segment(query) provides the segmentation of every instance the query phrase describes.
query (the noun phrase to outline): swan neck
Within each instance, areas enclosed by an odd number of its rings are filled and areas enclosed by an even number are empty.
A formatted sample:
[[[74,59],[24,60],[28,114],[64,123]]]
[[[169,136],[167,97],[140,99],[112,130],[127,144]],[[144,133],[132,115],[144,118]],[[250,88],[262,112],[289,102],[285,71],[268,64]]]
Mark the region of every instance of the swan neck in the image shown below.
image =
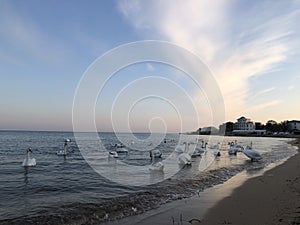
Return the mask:
[[[27,151],[26,157],[27,161],[30,157],[30,153],[31,152]]]
[[[188,152],[188,144],[186,142],[185,147],[185,152]]]

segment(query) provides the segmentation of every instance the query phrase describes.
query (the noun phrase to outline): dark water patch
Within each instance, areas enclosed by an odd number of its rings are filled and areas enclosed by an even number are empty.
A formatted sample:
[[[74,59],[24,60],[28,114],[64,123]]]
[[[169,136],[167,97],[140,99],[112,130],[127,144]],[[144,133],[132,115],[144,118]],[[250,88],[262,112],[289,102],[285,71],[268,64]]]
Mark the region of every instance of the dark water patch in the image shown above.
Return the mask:
[[[175,178],[171,178],[155,185],[146,187],[147,190],[129,194],[125,196],[122,196],[105,199],[98,203],[80,203],[64,205],[52,210],[39,212],[40,216],[30,217],[23,217],[1,221],[1,223],[6,224],[56,224],[60,223],[65,224],[98,224],[102,222],[111,221],[134,215],[139,214],[152,209],[157,208],[161,205],[172,201],[190,197],[200,193],[205,189],[224,182],[246,168],[249,169],[257,169],[257,165],[253,164],[249,165],[246,164],[227,168],[221,168],[207,172],[203,172],[193,179],[179,180]]]

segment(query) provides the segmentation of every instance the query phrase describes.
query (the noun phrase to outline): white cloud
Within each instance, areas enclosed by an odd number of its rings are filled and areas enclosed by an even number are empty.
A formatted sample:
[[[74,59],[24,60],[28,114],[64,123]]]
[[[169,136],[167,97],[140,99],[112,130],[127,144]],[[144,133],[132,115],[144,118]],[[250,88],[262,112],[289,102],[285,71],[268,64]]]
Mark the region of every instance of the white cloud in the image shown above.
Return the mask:
[[[274,70],[292,54],[293,48],[293,43],[291,36],[295,30],[295,21],[299,14],[296,10],[282,13],[280,4],[274,8],[272,4],[265,1],[257,2],[255,10],[247,9],[242,9],[246,12],[241,12],[238,6],[238,2],[230,1],[142,1],[119,1],[119,7],[124,16],[131,22],[136,29],[147,35],[149,28],[157,37],[174,42],[194,52],[207,63],[214,73],[223,94],[226,107],[226,111],[228,119],[232,119],[239,115],[247,113],[247,99],[249,91],[249,79],[253,76],[258,76]],[[263,10],[263,7],[274,10],[269,12]],[[265,105],[255,106],[255,109],[261,109]],[[270,102],[274,104],[278,102],[274,101]]]

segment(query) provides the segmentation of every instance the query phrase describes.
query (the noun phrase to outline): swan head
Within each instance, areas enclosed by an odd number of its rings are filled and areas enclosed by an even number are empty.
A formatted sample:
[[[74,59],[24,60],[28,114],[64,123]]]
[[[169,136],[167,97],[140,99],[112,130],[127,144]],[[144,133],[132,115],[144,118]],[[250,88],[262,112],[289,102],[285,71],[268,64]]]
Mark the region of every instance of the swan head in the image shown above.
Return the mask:
[[[28,148],[26,149],[27,153],[30,152],[32,152],[31,148]]]

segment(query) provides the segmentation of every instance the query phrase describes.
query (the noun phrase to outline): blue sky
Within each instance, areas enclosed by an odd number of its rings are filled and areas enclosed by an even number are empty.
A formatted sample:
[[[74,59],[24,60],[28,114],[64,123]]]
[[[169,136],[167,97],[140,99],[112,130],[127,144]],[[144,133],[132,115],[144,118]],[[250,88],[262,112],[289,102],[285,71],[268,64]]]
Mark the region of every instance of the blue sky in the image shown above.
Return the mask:
[[[72,130],[72,107],[74,95],[81,78],[91,63],[110,49],[130,42],[146,40],[163,40],[179,45],[196,54],[210,69],[223,95],[225,108],[225,119],[233,121],[242,115],[264,123],[269,119],[280,121],[288,119],[300,119],[300,104],[297,103],[300,95],[300,44],[300,31],[297,22],[300,18],[300,0],[278,1],[178,1],[164,0],[142,1],[137,0],[103,1],[33,1],[1,0],[0,8],[0,129],[53,130]],[[204,95],[185,74],[178,70],[162,64],[146,62],[123,69],[113,76],[102,91],[95,106],[97,128],[102,131],[112,131],[112,123],[117,123],[118,131],[127,131],[127,123],[133,131],[161,131],[165,129],[170,132],[192,130],[201,126],[216,125],[221,121],[212,119],[209,104],[205,102]],[[146,92],[146,87],[163,96],[167,96],[169,101],[157,98],[146,98],[137,103],[131,108],[125,107],[134,104],[129,100]],[[161,88],[155,77],[164,78],[167,82]],[[172,104],[182,110],[179,117]],[[126,85],[130,88],[119,94]],[[112,109],[114,101],[119,104]]]

